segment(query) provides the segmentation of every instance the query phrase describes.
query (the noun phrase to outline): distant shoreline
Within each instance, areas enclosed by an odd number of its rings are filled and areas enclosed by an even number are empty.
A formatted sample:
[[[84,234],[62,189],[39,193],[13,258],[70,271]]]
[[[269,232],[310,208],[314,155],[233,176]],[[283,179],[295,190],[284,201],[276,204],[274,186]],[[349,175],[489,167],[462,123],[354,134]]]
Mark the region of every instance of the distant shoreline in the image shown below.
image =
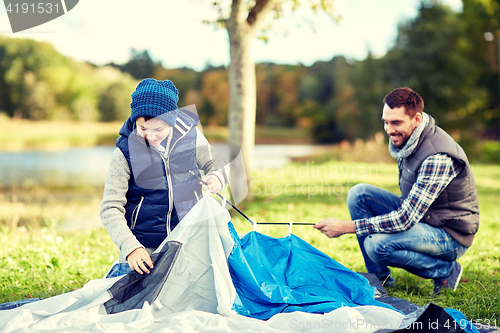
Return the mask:
[[[103,145],[113,146],[118,136],[118,132],[123,122],[82,122],[36,121],[1,118],[0,123],[0,152],[15,152],[31,150],[55,151],[78,147],[89,147]],[[309,133],[303,129],[276,127],[264,127],[258,126],[256,130],[256,144],[312,144]],[[223,126],[207,126],[202,129],[209,142],[226,142],[229,134],[228,128]]]

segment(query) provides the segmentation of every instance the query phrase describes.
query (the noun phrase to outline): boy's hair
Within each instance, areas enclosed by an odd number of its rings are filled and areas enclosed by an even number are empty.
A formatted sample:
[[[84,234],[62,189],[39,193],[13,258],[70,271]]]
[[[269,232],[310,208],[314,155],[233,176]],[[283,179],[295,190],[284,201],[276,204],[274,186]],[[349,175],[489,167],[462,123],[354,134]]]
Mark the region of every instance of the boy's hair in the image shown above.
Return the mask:
[[[424,102],[422,98],[413,90],[407,87],[403,87],[401,88],[397,88],[392,91],[384,97],[383,102],[388,105],[392,109],[398,107],[404,106],[406,115],[407,114],[412,118],[418,113],[422,113],[424,108]]]

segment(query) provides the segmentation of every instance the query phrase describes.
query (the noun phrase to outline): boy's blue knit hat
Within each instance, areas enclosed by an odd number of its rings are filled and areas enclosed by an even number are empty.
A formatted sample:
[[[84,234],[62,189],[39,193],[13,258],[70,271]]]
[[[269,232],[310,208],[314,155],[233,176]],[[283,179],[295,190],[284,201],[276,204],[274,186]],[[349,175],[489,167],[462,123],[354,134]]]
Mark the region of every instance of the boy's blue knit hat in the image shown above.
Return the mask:
[[[148,78],[140,82],[132,94],[132,101],[130,105],[131,109],[131,119],[134,123],[139,117],[148,117],[155,118],[157,117],[173,127],[175,126],[178,110],[177,103],[179,98],[178,95],[178,90],[172,82],[168,80],[160,81]]]

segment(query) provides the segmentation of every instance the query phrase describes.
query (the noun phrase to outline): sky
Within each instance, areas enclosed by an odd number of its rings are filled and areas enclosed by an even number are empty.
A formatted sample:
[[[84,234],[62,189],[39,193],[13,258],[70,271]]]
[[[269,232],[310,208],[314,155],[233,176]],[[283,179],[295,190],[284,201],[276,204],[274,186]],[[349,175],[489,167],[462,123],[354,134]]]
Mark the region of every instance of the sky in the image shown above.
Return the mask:
[[[44,24],[18,33],[13,33],[4,6],[0,6],[0,34],[8,37],[27,38],[49,42],[61,53],[79,61],[87,61],[100,65],[112,62],[120,64],[129,61],[132,48],[142,51],[147,49],[154,61],[161,61],[165,68],[189,67],[200,71],[208,64],[215,66],[229,65],[229,51],[227,31],[209,24],[203,24],[203,20],[213,20],[217,14],[210,4],[214,1],[207,0],[80,0],[76,7],[62,16]],[[337,0],[333,3],[337,14],[342,16],[337,23],[324,13],[315,14],[305,6],[294,12],[286,12],[282,19],[274,22],[266,43],[261,40],[253,41],[252,56],[255,62],[273,62],[283,64],[299,64],[310,65],[317,61],[329,60],[336,55],[343,55],[350,59],[363,60],[369,52],[378,57],[383,56],[394,43],[398,24],[416,16],[421,0]],[[462,8],[461,0],[442,0],[457,12]]]

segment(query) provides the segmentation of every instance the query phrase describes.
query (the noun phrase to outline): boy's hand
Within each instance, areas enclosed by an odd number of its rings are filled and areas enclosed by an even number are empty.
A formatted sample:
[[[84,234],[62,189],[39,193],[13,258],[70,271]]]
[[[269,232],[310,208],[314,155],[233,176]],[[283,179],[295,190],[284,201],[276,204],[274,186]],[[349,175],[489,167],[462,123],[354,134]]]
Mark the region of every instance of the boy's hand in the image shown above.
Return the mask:
[[[146,263],[151,270],[153,267],[153,263],[147,251],[143,248],[137,248],[127,256],[127,261],[131,269],[136,271],[140,274],[143,274],[143,272],[150,273],[150,270],[147,268]]]
[[[210,193],[213,194],[218,193],[221,189],[222,185],[218,177],[214,175],[210,175],[204,180],[207,184],[208,185],[204,185],[202,188],[203,191],[207,191],[210,190]]]

